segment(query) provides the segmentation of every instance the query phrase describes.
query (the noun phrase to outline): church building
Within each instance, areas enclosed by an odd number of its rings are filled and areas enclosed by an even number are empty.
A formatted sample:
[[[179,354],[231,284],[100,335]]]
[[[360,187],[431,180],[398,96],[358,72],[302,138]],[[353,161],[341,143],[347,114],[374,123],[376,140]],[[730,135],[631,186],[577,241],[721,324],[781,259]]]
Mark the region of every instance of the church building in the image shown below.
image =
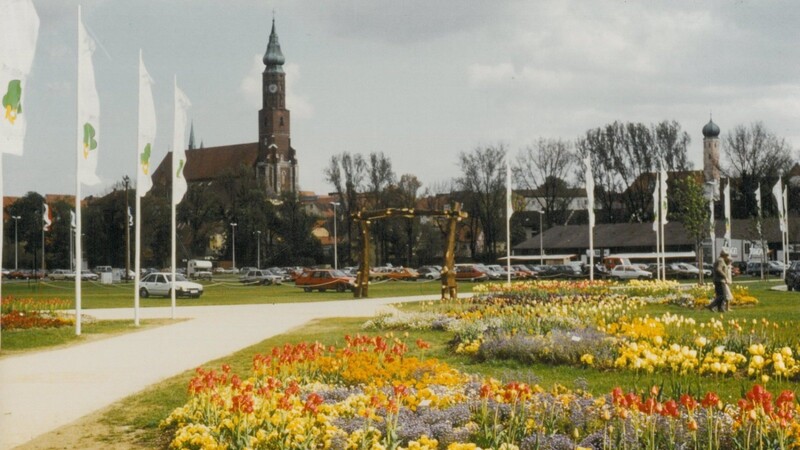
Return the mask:
[[[282,53],[273,18],[272,28],[263,61],[265,66],[262,76],[262,108],[258,113],[258,142],[195,149],[193,129],[189,142],[189,147],[186,152],[186,165],[184,169],[184,176],[189,183],[210,182],[227,172],[234,172],[242,166],[253,169],[258,179],[262,180],[267,193],[276,196],[286,193],[298,193],[298,167],[295,150],[291,145],[290,111],[286,107],[286,75],[283,69],[285,59]],[[165,186],[171,184],[172,162],[171,151],[162,161],[153,175],[154,184]]]

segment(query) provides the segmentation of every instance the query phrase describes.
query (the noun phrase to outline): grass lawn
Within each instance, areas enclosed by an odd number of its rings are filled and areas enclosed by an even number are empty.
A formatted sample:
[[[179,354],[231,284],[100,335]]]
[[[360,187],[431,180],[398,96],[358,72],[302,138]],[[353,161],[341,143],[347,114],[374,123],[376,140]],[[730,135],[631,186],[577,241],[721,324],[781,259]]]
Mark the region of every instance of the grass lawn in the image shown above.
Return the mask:
[[[496,361],[480,363],[469,357],[454,354],[447,344],[452,338],[452,333],[437,331],[393,330],[396,335],[408,333],[407,343],[420,338],[432,344],[429,350],[412,349],[411,355],[440,359],[465,372],[488,375],[507,381],[516,380],[539,384],[547,388],[557,384],[573,389],[585,389],[596,395],[607,394],[613,387],[620,386],[627,390],[638,389],[645,390],[654,385],[662,386],[668,395],[684,392],[701,393],[712,390],[728,401],[738,398],[754,384],[753,379],[704,376],[673,376],[665,374],[641,375],[628,371],[601,371],[593,369],[543,364],[523,364],[511,361]],[[116,430],[113,435],[104,437],[110,442],[128,441],[149,448],[164,446],[166,437],[158,430],[158,424],[175,408],[187,401],[187,384],[195,372],[187,371],[130,397],[106,410],[99,419],[110,430]],[[341,318],[317,321],[295,331],[271,338],[221,359],[207,363],[204,367],[217,369],[223,364],[229,364],[234,372],[243,377],[249,376],[254,354],[267,352],[274,346],[305,341],[318,341],[327,344],[343,344],[344,334],[382,334],[387,332],[366,331],[362,329],[363,319]],[[800,301],[800,294],[771,291],[774,282],[758,282],[750,285],[750,290],[760,301],[759,306],[737,309],[727,314],[726,318],[752,319],[796,323],[800,318],[795,303]],[[699,322],[721,316],[702,310],[693,310],[672,306],[650,305],[640,312],[651,316],[667,312],[693,317]],[[774,392],[784,389],[797,390],[796,382],[771,382],[767,386]],[[402,309],[430,308],[430,303],[423,304],[405,304]],[[794,333],[795,326],[786,332]]]
[[[204,286],[203,296],[198,299],[178,298],[177,306],[202,305],[289,303],[314,302],[329,300],[338,300],[354,298],[351,292],[339,293],[332,291],[307,293],[290,283],[274,286],[242,285],[233,277],[215,279],[211,282],[201,282]],[[82,285],[82,309],[109,308],[128,308],[133,306],[134,286],[133,282],[108,285],[85,281]],[[65,281],[44,281],[40,282],[16,281],[3,281],[3,296],[12,296],[22,298],[51,298],[55,297],[67,300],[74,304],[74,283]],[[441,282],[436,281],[400,282],[382,282],[370,284],[370,298],[397,296],[439,295],[441,291]],[[151,297],[141,300],[141,307],[170,306],[170,298]],[[463,292],[469,292],[473,283],[458,283]]]
[[[0,355],[7,356],[24,352],[80,343],[95,339],[113,336],[119,334],[144,330],[152,327],[175,323],[175,320],[163,319],[149,319],[140,321],[140,327],[135,327],[132,320],[111,320],[82,323],[82,336],[76,336],[74,326],[68,326],[57,328],[39,328],[20,330],[2,330],[2,351]]]

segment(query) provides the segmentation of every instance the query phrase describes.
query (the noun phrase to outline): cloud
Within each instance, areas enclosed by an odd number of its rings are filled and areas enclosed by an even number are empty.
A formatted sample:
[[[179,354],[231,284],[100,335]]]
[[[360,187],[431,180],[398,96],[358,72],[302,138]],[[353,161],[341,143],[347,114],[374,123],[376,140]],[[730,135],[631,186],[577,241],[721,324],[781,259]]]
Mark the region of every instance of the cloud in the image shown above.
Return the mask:
[[[301,78],[300,65],[293,63],[288,63],[284,65],[284,70],[286,74],[286,104],[293,117],[303,119],[313,117],[315,108],[307,96],[299,94],[295,88]],[[240,83],[239,91],[242,95],[248,107],[257,110],[261,109],[262,105],[262,74],[264,67],[261,55],[255,55],[253,59],[253,64]]]
[[[485,85],[486,83],[495,84],[505,83],[513,79],[517,76],[513,65],[509,63],[502,63],[494,65],[477,63],[471,65],[468,69],[468,76],[470,84],[474,87]]]

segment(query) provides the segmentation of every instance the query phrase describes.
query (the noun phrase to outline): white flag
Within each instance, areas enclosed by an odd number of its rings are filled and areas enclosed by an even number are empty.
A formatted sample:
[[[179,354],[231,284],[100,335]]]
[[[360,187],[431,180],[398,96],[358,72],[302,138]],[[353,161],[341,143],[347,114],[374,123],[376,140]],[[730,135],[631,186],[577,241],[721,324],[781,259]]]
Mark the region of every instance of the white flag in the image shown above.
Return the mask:
[[[153,144],[156,134],[156,122],[155,109],[152,91],[152,87],[153,81],[144,65],[141,51],[140,49],[139,68],[139,100],[138,123],[137,160],[138,165],[136,190],[139,197],[143,197],[152,187],[151,170],[150,162],[153,148]]]
[[[761,200],[761,195],[760,184],[759,186],[755,192],[756,201],[757,205],[758,216],[757,227],[757,231],[760,237],[762,231],[761,230],[762,205]]]
[[[43,231],[49,231],[52,224],[52,214],[50,210],[49,206],[47,203],[43,203]]]
[[[506,220],[510,220],[510,219],[513,214],[512,196],[511,181],[511,173],[510,162],[508,158],[506,160]]]
[[[731,245],[731,198],[730,185],[731,183],[730,178],[728,178],[724,192],[724,205],[725,227],[725,236],[724,234],[725,246],[727,247]]]
[[[75,212],[74,210],[70,210],[70,224],[72,229],[76,228],[76,217]]]
[[[129,226],[133,226],[134,224],[134,217],[132,213],[132,211],[130,205],[127,209],[128,216],[128,220]]]
[[[778,217],[780,229],[781,232],[785,232],[784,216],[783,201],[783,192],[782,183],[779,177],[777,182],[774,186],[772,192],[776,200],[777,204]]]
[[[585,168],[585,186],[587,198],[587,209],[589,226],[594,228],[595,224],[594,199],[594,188],[595,188],[591,163],[591,159],[588,155],[584,160]]]
[[[668,223],[667,218],[668,207],[667,190],[667,180],[668,178],[666,170],[661,170],[660,184],[661,206],[660,219],[661,217],[661,224],[664,225]]]
[[[190,105],[189,99],[186,96],[177,86],[177,82],[175,79],[174,118],[174,128],[172,158],[172,168],[173,182],[172,201],[176,206],[183,198],[187,190],[187,184],[184,174],[184,170],[186,162],[185,143],[184,143],[187,121],[187,112]]]
[[[96,173],[98,159],[99,123],[99,100],[96,86],[92,60],[92,56],[96,46],[95,42],[87,32],[82,22],[79,8],[78,27],[78,143],[78,180],[82,183],[88,185],[94,185],[101,182]]]
[[[0,112],[0,153],[22,155],[26,124],[27,105],[23,111],[24,100],[27,96],[27,78],[30,71],[35,52],[39,26],[39,19],[31,0],[1,0],[0,5],[0,28],[2,35],[0,42],[0,95],[2,99],[2,112]]]
[[[788,215],[789,217],[788,210],[788,183],[783,190],[783,208],[782,208],[784,212],[783,219],[781,223],[781,231],[787,233],[788,231]],[[788,235],[787,238],[788,240]]]
[[[659,231],[660,218],[659,209],[660,201],[659,203],[660,184],[658,179],[658,175],[657,175],[654,189],[653,194],[653,213],[654,215],[653,230],[657,232]]]

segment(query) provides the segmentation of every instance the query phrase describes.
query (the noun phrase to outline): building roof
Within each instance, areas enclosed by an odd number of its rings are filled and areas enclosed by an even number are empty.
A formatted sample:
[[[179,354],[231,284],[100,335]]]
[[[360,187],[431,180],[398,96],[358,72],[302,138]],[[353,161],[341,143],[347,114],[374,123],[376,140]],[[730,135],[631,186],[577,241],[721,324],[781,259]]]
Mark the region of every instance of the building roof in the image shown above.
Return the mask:
[[[254,167],[258,160],[258,143],[249,143],[196,149],[186,151],[187,162],[183,172],[187,181],[192,182],[213,180],[229,171],[237,170],[240,166]],[[163,184],[169,183],[171,179],[169,175],[172,169],[172,152],[168,152],[156,170],[153,175],[154,180]]]
[[[629,248],[654,246],[656,238],[652,226],[652,222],[644,223],[597,224],[594,229],[594,248]],[[566,225],[564,226],[555,226],[545,231],[541,237],[542,245],[545,249],[560,251],[565,250],[589,248],[588,225]],[[693,241],[680,222],[672,221],[665,225],[666,246],[686,246],[693,245]],[[731,221],[731,239],[757,240],[758,239],[754,219],[736,219]],[[764,240],[768,242],[781,242],[780,233],[776,217],[763,219],[762,227]],[[513,247],[516,250],[539,250],[539,234]],[[800,242],[800,226],[796,218],[790,218],[790,242]],[[714,226],[717,239],[723,237],[725,230],[725,222],[719,219]]]

